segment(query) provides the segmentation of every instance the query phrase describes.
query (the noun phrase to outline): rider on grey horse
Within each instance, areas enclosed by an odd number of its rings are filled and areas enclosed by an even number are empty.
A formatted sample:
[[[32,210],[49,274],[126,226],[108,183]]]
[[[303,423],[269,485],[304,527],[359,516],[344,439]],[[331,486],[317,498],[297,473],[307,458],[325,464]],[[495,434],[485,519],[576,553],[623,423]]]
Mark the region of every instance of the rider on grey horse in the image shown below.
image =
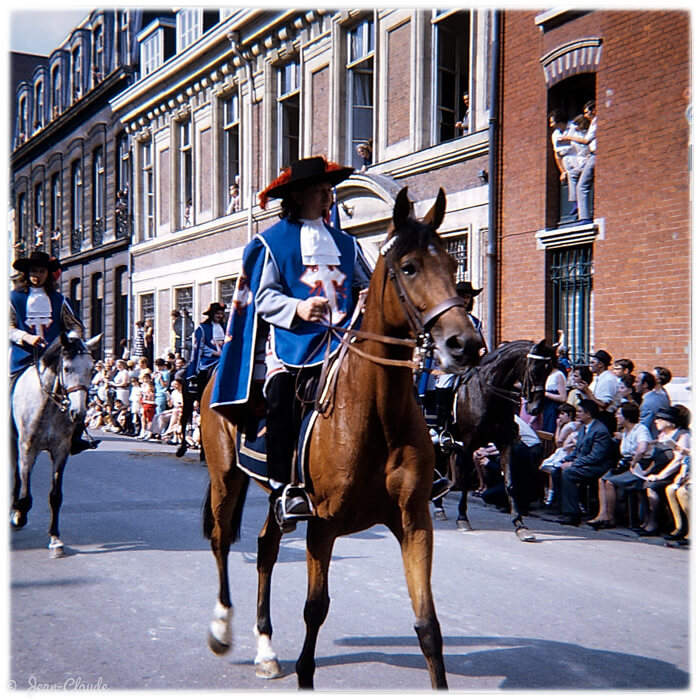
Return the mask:
[[[60,271],[60,262],[43,251],[34,250],[28,258],[20,258],[13,263],[13,267],[21,273],[15,288],[10,295],[10,396],[19,377],[27,368],[35,364],[46,348],[63,332],[82,338],[84,334],[84,327],[65,298],[55,287],[54,274]],[[96,448],[99,441],[82,439],[85,421],[81,420],[76,424],[72,437],[71,454],[77,454],[85,449]],[[13,438],[17,438],[14,424],[12,424]]]

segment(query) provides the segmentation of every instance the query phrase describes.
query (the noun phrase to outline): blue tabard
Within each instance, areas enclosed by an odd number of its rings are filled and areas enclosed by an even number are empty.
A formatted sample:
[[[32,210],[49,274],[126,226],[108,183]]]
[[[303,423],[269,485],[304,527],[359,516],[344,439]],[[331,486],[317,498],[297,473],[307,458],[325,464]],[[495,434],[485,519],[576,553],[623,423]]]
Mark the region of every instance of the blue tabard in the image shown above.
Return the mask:
[[[211,321],[205,321],[197,327],[194,336],[194,345],[191,359],[186,368],[186,379],[195,378],[200,371],[207,369],[219,361],[219,357],[211,354],[207,349],[213,350],[214,346],[212,345],[213,327]]]
[[[259,321],[255,308],[255,296],[258,290],[265,261],[270,256],[278,267],[285,295],[302,300],[315,295],[327,297],[334,293],[339,313],[344,315],[336,325],[347,326],[351,319],[353,306],[352,291],[358,248],[355,238],[337,229],[327,226],[341,254],[341,265],[329,270],[325,280],[314,280],[314,266],[302,265],[300,237],[301,224],[282,220],[266,231],[254,237],[243,251],[242,273],[239,278],[211,401],[213,407],[247,402],[252,377],[258,330],[266,334],[269,326]],[[274,351],[283,363],[291,368],[320,364],[323,360],[326,349],[324,338],[326,330],[323,324],[299,321],[290,329],[270,326]],[[339,341],[333,335],[330,351],[336,351]]]
[[[44,337],[48,345],[57,338],[61,330],[62,307],[66,301],[62,294],[55,291],[48,295],[51,303],[52,311],[52,322],[45,330]],[[34,347],[11,343],[10,358],[10,375],[23,370],[34,362]],[[34,333],[33,329],[29,328],[26,323],[26,308],[29,295],[27,291],[15,290],[10,293],[10,303],[15,313],[17,326],[21,330],[28,333]],[[38,348],[39,354],[43,352],[45,348]]]

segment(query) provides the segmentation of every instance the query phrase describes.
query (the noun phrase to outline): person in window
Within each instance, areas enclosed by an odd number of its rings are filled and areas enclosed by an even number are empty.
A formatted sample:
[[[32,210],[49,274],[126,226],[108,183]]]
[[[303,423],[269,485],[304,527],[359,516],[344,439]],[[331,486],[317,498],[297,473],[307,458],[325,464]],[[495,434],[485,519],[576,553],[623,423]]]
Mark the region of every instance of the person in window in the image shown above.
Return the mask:
[[[566,171],[568,180],[568,200],[574,203],[569,215],[580,217],[577,193],[577,187],[584,167],[590,154],[589,145],[583,142],[590,124],[584,115],[578,115],[572,121],[564,135],[559,139],[560,143],[568,143],[570,147],[570,152],[561,158]]]
[[[227,215],[234,213],[240,210],[240,192],[238,184],[231,184],[229,187],[229,202],[226,211]]]
[[[588,149],[588,154],[582,159],[577,167],[570,171],[569,179],[570,185],[570,199],[571,197],[571,188],[574,188],[578,211],[579,223],[592,223],[593,210],[590,195],[594,177],[597,148],[597,124],[596,105],[595,101],[589,101],[584,105],[583,115],[589,124],[585,134],[573,133],[567,135],[570,141]]]
[[[267,467],[272,502],[278,523],[284,532],[294,528],[294,520],[311,516],[313,512],[307,493],[300,487],[284,488],[292,481],[292,460],[306,398],[313,395],[321,372],[326,343],[322,343],[328,323],[346,326],[350,321],[361,290],[369,285],[370,269],[355,238],[326,223],[333,200],[333,187],[348,178],[354,170],[328,161],[323,157],[312,157],[295,162],[259,194],[263,210],[270,198],[281,198],[281,221],[251,241],[243,252],[243,272],[239,280],[228,332],[232,339],[226,343],[212,397],[212,405],[225,413],[225,406],[248,401],[256,367],[263,369],[266,412]],[[250,360],[244,367],[239,357],[252,358],[255,353],[245,347],[253,343],[258,351],[266,346],[264,366]],[[332,340],[331,351],[338,346]]]
[[[84,327],[66,299],[56,288],[55,280],[61,269],[60,262],[43,251],[33,251],[29,257],[17,259],[13,264],[14,269],[21,273],[17,286],[10,294],[10,396],[18,378],[28,367],[33,366],[49,345],[63,332],[83,339]],[[82,439],[85,427],[83,421],[75,424],[70,451],[74,455],[86,449],[96,448],[100,441]],[[16,426],[11,420],[12,439],[17,440]]]
[[[365,172],[372,163],[372,144],[370,139],[361,143],[357,146],[356,150],[362,161],[360,172]]]
[[[463,103],[464,107],[463,115],[461,121],[455,122],[455,128],[464,132],[468,132],[470,128],[470,97],[468,92],[464,92],[462,96]]]
[[[560,173],[560,180],[563,181],[567,179],[567,171],[563,162],[564,157],[575,153],[575,148],[565,136],[568,128],[566,122],[563,112],[559,109],[553,109],[548,116],[548,123],[550,130],[552,128],[551,139],[555,161]]]

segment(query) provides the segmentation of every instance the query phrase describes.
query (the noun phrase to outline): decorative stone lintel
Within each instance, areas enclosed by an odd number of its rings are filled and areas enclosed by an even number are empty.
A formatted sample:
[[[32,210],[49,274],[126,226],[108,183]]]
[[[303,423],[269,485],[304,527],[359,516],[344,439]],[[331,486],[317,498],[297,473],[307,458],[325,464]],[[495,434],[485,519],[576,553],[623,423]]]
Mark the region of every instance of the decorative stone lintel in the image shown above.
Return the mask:
[[[576,224],[576,222],[570,225],[552,229],[544,229],[536,232],[535,236],[538,250],[568,247],[572,247],[592,243],[597,240],[604,240],[604,236],[605,218],[594,219],[592,224]]]

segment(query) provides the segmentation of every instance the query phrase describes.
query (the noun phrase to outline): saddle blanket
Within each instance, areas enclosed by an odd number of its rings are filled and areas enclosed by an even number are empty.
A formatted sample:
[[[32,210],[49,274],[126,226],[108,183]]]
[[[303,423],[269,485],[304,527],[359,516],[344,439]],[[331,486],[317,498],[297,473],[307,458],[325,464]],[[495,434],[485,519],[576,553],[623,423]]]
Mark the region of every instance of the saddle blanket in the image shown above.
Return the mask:
[[[257,424],[254,434],[250,435],[238,431],[236,438],[236,454],[239,467],[251,477],[260,481],[267,482],[269,478],[267,472],[266,437],[266,422],[263,416]],[[303,419],[298,441],[296,468],[299,485],[305,486],[307,443],[318,411],[312,410]]]

